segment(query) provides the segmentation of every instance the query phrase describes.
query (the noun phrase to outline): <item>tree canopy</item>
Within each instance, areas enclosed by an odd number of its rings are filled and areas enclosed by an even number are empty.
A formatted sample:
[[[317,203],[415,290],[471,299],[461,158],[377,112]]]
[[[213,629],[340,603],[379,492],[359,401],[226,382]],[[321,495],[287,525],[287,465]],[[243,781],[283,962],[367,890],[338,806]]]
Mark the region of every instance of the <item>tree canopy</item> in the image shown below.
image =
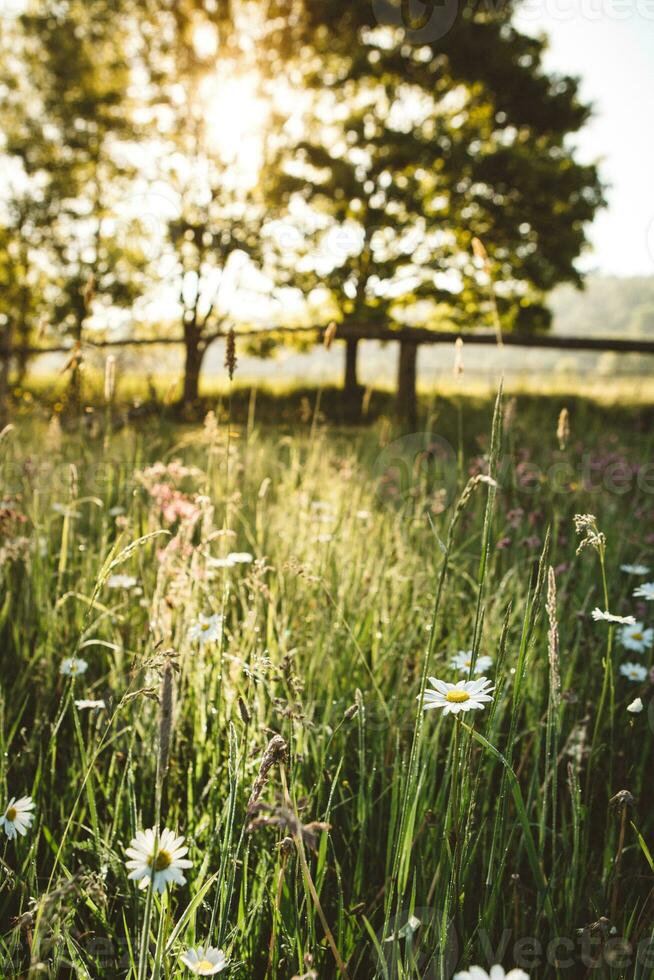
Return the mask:
[[[542,65],[546,41],[521,34],[512,24],[515,3],[439,5],[419,23],[405,22],[406,4],[391,0],[356,5],[342,0],[272,0],[266,4],[189,0],[141,4],[128,0],[45,0],[15,19],[4,38],[2,153],[13,179],[5,193],[0,230],[0,262],[24,293],[4,296],[3,321],[24,334],[45,318],[52,330],[79,338],[89,314],[130,307],[163,279],[186,345],[186,401],[196,400],[203,352],[229,321],[220,293],[234,255],[265,273],[270,298],[284,288],[298,291],[312,316],[370,330],[407,323],[453,330],[499,322],[503,330],[538,330],[550,325],[545,296],[558,282],[581,283],[576,260],[587,244],[586,230],[603,198],[597,168],[577,161],[573,138],[590,116],[574,78],[548,74]],[[155,256],[136,225],[114,220],[125,203],[152,186],[164,187],[173,207],[161,219]],[[258,100],[257,149],[247,151],[238,124]],[[349,382],[356,388],[356,344],[350,344]]]

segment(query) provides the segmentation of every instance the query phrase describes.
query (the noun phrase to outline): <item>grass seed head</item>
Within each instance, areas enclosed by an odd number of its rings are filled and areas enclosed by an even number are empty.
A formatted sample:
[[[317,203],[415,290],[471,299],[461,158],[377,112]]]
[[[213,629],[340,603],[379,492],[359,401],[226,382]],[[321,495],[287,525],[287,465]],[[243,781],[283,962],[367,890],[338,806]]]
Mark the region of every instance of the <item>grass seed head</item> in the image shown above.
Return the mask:
[[[230,381],[233,379],[237,364],[235,331],[232,327],[227,335],[225,357],[225,366],[227,369]]]
[[[557,438],[559,446],[562,451],[566,449],[569,442],[571,433],[570,422],[570,418],[568,409],[564,407],[561,411],[558,419],[557,430]]]
[[[268,780],[269,774],[271,769],[277,762],[281,762],[285,760],[287,753],[287,745],[284,739],[279,735],[274,735],[269,742],[263,756],[258,775],[253,785],[247,807],[248,811],[252,810],[257,804]]]

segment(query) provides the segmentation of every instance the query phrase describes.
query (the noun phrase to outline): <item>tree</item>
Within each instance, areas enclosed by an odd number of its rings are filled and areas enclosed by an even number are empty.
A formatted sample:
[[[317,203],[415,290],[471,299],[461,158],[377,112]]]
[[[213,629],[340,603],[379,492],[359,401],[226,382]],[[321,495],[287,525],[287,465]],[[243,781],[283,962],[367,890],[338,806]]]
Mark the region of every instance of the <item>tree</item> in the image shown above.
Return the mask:
[[[47,0],[29,7],[12,26],[13,62],[4,74],[3,87],[8,97],[3,109],[4,153],[15,177],[15,187],[8,197],[4,232],[24,264],[22,283],[29,283],[27,264],[46,273],[48,284],[41,299],[49,323],[58,333],[72,336],[79,349],[84,323],[92,313],[108,312],[111,307],[130,307],[143,288],[145,257],[136,243],[115,232],[116,205],[127,194],[135,169],[128,157],[136,132],[132,118],[130,94],[131,70],[127,60],[128,40],[124,21],[134,9],[129,0],[96,0],[92,3],[70,0],[65,4]],[[71,359],[73,400],[79,404],[81,352]]]
[[[148,180],[164,187],[171,213],[166,216],[160,261],[184,341],[185,357],[181,404],[191,412],[199,399],[200,374],[207,347],[217,338],[225,335],[233,319],[234,293],[243,287],[241,276],[245,264],[259,259],[261,234],[266,217],[258,186],[262,134],[263,114],[254,52],[247,53],[243,35],[263,29],[254,9],[245,12],[226,0],[212,4],[189,0],[183,3],[165,4],[152,11],[145,7],[141,13],[141,30],[146,41],[143,50],[145,124],[149,142]]]
[[[337,309],[341,320],[369,326],[371,337],[379,320],[398,327],[418,316],[434,328],[468,328],[495,321],[496,313],[503,330],[545,330],[551,323],[544,296],[557,282],[582,282],[574,262],[586,244],[585,228],[603,201],[597,169],[577,162],[569,139],[587,121],[590,109],[579,101],[576,79],[546,74],[542,64],[545,41],[520,34],[511,24],[515,4],[491,5],[477,3],[461,5],[455,20],[413,26],[403,24],[401,1],[356,4],[335,0],[327,5],[307,1],[296,24],[294,42],[302,52],[303,80],[313,93],[305,131],[287,150],[275,188],[288,208],[301,212],[298,202],[328,220],[312,237],[328,235],[329,226],[354,229],[351,248],[334,255],[327,271],[316,266],[297,275],[296,255],[287,265],[290,282],[321,289]],[[400,353],[399,381],[403,414],[415,416],[416,345],[404,344]],[[356,381],[356,343],[348,345],[347,382],[351,391]],[[474,237],[485,243],[486,257],[472,255]]]

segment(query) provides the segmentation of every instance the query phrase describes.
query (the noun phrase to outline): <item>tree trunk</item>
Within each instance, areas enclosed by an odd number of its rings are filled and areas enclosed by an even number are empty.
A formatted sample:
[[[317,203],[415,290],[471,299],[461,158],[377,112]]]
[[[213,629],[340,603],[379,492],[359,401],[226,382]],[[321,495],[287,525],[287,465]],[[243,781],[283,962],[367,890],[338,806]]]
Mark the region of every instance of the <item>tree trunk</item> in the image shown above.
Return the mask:
[[[417,426],[416,372],[418,344],[411,341],[400,341],[398,372],[397,403],[397,413],[400,421],[414,430]]]
[[[0,342],[2,346],[2,353],[4,356],[0,357],[0,428],[4,427],[8,420],[9,385],[10,379],[11,362],[9,354],[11,350],[11,325],[9,322],[5,328]]]
[[[356,421],[360,418],[361,406],[361,389],[358,381],[357,370],[357,360],[359,339],[355,338],[347,338],[345,342],[346,346],[345,368],[344,375],[343,392],[344,416],[347,421]]]
[[[348,338],[346,341],[346,351],[344,381],[344,394],[348,397],[354,397],[357,395],[359,388],[357,373],[357,357],[359,340],[355,338]]]
[[[204,346],[201,342],[199,333],[196,328],[190,328],[186,327],[184,332],[185,336],[185,359],[183,385],[181,404],[185,411],[193,413],[199,401],[199,382],[201,369],[205,351]]]

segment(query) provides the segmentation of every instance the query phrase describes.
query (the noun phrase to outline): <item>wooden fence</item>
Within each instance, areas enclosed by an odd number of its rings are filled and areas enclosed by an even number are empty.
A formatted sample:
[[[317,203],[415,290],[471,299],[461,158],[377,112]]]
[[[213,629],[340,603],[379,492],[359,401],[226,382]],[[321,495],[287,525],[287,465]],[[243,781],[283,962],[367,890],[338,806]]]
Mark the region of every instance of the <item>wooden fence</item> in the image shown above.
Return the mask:
[[[400,347],[398,363],[398,415],[410,424],[416,420],[416,368],[418,348],[422,345],[444,344],[453,345],[460,337],[467,345],[518,347],[557,350],[646,354],[654,355],[654,340],[631,338],[560,336],[553,334],[504,334],[500,339],[494,331],[466,332],[441,332],[415,327],[391,328],[382,324],[361,327],[351,324],[338,325],[335,339],[353,344],[366,340],[398,343]],[[88,334],[82,346],[92,349],[111,349],[130,347],[184,345],[184,338],[170,337],[128,338],[121,340],[88,340]],[[236,332],[237,338],[250,339],[261,337],[315,336],[317,342],[325,334],[326,326],[284,327]],[[10,349],[0,347],[0,361],[16,356],[27,357],[57,353],[73,353],[71,345],[62,344],[49,347],[17,346]],[[223,332],[211,338],[211,343],[227,335]]]

